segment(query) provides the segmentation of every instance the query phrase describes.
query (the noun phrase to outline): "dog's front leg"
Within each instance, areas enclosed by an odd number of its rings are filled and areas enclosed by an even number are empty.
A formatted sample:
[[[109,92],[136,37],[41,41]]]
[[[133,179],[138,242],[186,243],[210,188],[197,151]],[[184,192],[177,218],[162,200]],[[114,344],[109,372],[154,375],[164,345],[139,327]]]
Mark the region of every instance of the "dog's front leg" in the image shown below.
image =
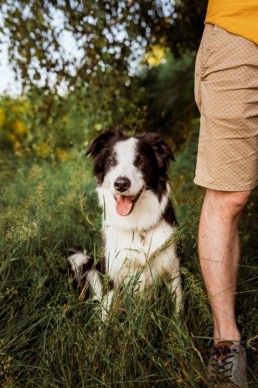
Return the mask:
[[[169,279],[168,284],[169,287],[171,291],[173,297],[175,301],[175,306],[176,312],[178,315],[181,311],[182,313],[183,305],[183,296],[182,292],[181,275],[178,273]]]
[[[103,322],[107,320],[112,303],[114,295],[114,290],[110,290],[108,293],[103,296],[102,303],[102,310],[101,319]]]

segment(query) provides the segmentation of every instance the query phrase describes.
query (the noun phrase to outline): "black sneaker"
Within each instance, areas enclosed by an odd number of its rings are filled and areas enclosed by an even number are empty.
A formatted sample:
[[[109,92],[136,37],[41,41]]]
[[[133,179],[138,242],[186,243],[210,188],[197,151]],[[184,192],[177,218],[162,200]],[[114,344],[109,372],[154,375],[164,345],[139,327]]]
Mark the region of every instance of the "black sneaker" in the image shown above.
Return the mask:
[[[208,367],[209,372],[212,378],[218,382],[223,382],[228,384],[233,387],[240,388],[247,388],[246,359],[246,353],[244,349],[241,345],[237,345],[230,341],[221,341],[215,346],[211,355]],[[224,385],[220,385],[221,388]]]

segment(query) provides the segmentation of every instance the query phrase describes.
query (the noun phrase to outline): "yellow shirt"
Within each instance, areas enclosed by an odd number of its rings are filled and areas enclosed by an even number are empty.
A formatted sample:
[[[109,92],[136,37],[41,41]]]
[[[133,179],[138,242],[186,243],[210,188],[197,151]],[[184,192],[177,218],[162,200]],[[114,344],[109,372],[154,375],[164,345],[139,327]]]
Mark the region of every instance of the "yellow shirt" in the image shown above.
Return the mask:
[[[234,34],[239,35],[254,42],[258,45],[258,0],[209,0],[207,12],[205,22],[208,23],[214,24]]]

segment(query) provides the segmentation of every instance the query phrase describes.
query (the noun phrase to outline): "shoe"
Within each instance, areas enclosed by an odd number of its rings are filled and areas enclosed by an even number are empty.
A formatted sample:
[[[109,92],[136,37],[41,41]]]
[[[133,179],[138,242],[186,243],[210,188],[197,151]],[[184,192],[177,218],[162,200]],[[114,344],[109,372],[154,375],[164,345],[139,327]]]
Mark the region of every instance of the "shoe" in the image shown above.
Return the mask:
[[[220,381],[225,383],[229,383],[232,387],[241,388],[247,388],[246,359],[246,353],[244,349],[241,345],[237,345],[230,341],[221,341],[215,346],[211,355],[208,367],[209,372],[211,377],[215,379],[217,382]]]

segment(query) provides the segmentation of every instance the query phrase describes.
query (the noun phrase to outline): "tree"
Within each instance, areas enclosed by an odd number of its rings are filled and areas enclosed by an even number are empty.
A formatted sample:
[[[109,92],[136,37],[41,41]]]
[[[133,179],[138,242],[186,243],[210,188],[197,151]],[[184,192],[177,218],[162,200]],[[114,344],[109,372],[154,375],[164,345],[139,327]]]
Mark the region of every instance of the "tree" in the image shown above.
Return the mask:
[[[0,2],[2,19],[1,34],[1,39],[7,41],[8,45],[9,60],[25,85],[35,83],[47,87],[60,84],[65,81],[70,88],[79,82],[90,82],[94,80],[99,83],[99,74],[105,72],[111,72],[114,78],[122,77],[124,83],[129,82],[130,75],[137,71],[138,60],[148,48],[157,44],[166,47],[176,55],[181,55],[187,50],[195,51],[199,42],[202,30],[204,11],[206,7],[206,2],[193,1],[187,0],[182,1],[150,0],[57,0],[8,0]]]
[[[88,117],[79,123],[86,122],[83,137],[93,136],[96,130],[101,130],[110,125],[121,125],[132,132],[136,130],[149,130],[160,131],[169,136],[173,136],[178,147],[184,142],[190,127],[189,123],[196,114],[193,95],[193,70],[194,58],[202,33],[206,1],[190,0],[60,0],[0,0],[0,38],[7,43],[10,63],[23,84],[23,92],[27,96],[35,114],[30,119],[30,126],[34,128],[34,136],[31,143],[40,142],[42,138],[53,147],[69,145],[71,136],[63,136],[64,126],[59,118],[69,116],[69,111],[77,112],[79,107],[81,117]],[[63,93],[64,98],[55,96]]]

